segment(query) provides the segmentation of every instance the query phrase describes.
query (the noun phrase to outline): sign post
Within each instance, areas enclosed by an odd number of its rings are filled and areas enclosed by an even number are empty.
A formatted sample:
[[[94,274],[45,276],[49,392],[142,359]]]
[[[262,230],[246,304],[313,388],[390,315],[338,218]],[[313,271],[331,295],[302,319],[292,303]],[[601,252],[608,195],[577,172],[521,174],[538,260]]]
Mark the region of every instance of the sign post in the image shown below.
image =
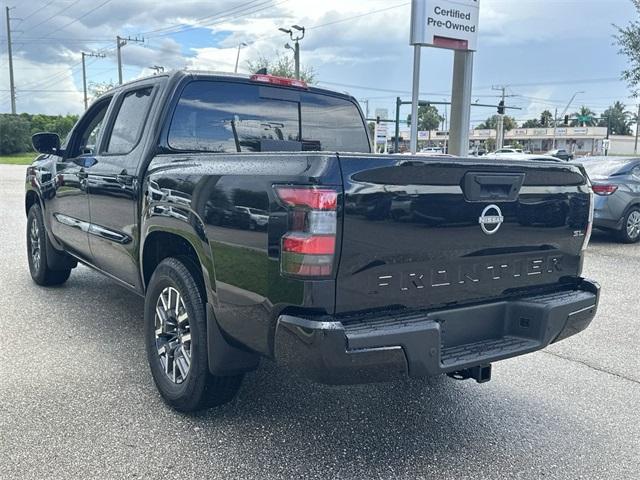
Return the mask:
[[[455,155],[466,155],[468,151],[473,61],[473,53],[477,48],[479,11],[480,0],[412,0],[411,43],[414,47],[414,59],[411,136],[411,153],[415,154],[417,149],[418,110],[420,57],[420,46],[426,46],[455,50],[450,133],[449,150]]]

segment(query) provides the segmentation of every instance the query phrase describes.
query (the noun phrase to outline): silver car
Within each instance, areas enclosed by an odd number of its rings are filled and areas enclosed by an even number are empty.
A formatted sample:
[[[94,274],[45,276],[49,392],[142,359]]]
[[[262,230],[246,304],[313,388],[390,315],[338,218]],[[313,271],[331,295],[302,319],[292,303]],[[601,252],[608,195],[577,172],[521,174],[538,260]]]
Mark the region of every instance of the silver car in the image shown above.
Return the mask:
[[[589,157],[574,161],[584,166],[592,182],[595,196],[594,227],[615,233],[619,240],[625,243],[635,243],[640,241],[640,158],[624,157]]]

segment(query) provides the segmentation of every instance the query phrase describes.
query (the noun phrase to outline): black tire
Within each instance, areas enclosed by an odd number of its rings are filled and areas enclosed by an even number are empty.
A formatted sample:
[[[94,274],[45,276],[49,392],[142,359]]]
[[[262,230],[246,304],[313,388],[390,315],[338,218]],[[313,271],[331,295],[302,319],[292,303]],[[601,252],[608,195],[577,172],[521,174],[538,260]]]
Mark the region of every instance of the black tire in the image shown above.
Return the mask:
[[[42,212],[40,206],[36,203],[30,208],[27,220],[27,253],[29,268],[31,276],[35,283],[41,286],[56,286],[65,283],[68,279],[72,269],[65,269],[55,270],[50,268],[47,256],[49,251],[53,251],[48,239],[43,220]]]
[[[618,239],[623,243],[629,244],[638,243],[640,240],[640,218],[640,207],[632,207],[623,218],[622,229],[617,232]]]
[[[240,387],[243,376],[215,376],[211,374],[208,367],[205,302],[203,288],[198,284],[196,267],[189,259],[167,258],[160,263],[154,272],[149,283],[145,300],[145,343],[149,365],[156,385],[165,402],[175,409],[182,412],[193,412],[227,403],[234,398]],[[157,319],[156,307],[162,304],[161,296],[168,291],[169,308],[172,302],[171,291],[177,291],[179,295],[176,300],[176,313],[170,308],[170,315],[177,315],[172,322],[165,322],[171,328],[176,327],[171,333],[156,335]],[[187,356],[185,351],[175,346],[171,355],[159,345],[166,343],[172,349],[171,345],[176,342],[188,351],[190,359],[186,375],[176,381],[176,376],[182,376],[181,369],[175,373],[179,362],[173,360]],[[187,314],[186,329],[180,329],[179,317],[183,316],[185,309]],[[167,341],[165,336],[179,335],[174,342]],[[166,372],[170,358],[173,375]],[[190,341],[182,342],[188,333]],[[162,348],[165,353],[163,358],[159,352]],[[178,310],[184,312],[178,316]]]

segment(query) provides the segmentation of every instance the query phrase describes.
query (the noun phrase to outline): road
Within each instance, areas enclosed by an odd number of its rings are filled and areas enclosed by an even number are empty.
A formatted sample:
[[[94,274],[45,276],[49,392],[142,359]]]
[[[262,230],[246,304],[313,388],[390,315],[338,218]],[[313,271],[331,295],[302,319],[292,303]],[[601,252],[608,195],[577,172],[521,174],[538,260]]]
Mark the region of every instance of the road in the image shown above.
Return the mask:
[[[619,245],[600,234],[588,250],[585,273],[603,283],[602,308],[593,326],[585,333],[540,352],[494,365],[493,380],[484,385],[441,378],[352,387],[329,387],[312,384],[264,361],[258,371],[247,376],[235,402],[196,416],[183,416],[166,407],[156,392],[146,364],[142,338],[143,301],[86,268],[78,267],[65,287],[46,289],[36,287],[29,277],[25,254],[22,167],[0,165],[0,313],[0,478],[32,479],[55,478],[323,478],[614,479],[635,479],[640,469],[640,372],[639,294],[640,246]]]

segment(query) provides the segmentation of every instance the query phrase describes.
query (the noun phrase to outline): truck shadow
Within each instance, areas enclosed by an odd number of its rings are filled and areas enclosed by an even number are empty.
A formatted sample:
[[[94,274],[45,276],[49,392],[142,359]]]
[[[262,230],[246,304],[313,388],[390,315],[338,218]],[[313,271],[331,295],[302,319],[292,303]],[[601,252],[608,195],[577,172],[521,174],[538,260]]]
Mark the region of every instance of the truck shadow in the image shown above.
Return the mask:
[[[140,406],[126,412],[133,416],[137,408],[156,411],[153,415],[162,417],[168,434],[179,424],[185,433],[179,442],[190,448],[214,455],[223,441],[226,448],[240,452],[247,461],[236,466],[238,477],[259,478],[264,473],[257,470],[261,457],[272,475],[276,464],[292,478],[315,475],[321,478],[341,476],[363,478],[393,475],[397,477],[413,476],[427,465],[434,465],[438,477],[456,476],[475,458],[483,464],[502,465],[509,470],[514,455],[544,433],[545,451],[562,450],[567,437],[581,438],[589,435],[582,425],[564,419],[561,405],[556,412],[506,382],[478,385],[470,381],[456,382],[445,377],[413,380],[400,380],[393,383],[337,387],[318,385],[298,377],[266,360],[257,371],[247,375],[237,398],[230,404],[195,415],[181,415],[163,404],[149,376],[142,338],[143,299],[110,284],[108,280],[83,268],[74,274],[66,290],[68,296],[80,285],[83,297],[91,298],[91,312],[109,312],[110,339],[104,340],[104,325],[97,315],[89,320],[67,317],[79,330],[78,335],[97,342],[94,348],[102,349],[105,365],[125,367],[129,372],[117,387],[123,390],[122,399],[128,398],[127,391],[135,389],[135,401]],[[47,292],[53,296],[66,295],[61,289]],[[548,435],[549,426],[560,434]],[[154,435],[162,435],[156,428]]]

